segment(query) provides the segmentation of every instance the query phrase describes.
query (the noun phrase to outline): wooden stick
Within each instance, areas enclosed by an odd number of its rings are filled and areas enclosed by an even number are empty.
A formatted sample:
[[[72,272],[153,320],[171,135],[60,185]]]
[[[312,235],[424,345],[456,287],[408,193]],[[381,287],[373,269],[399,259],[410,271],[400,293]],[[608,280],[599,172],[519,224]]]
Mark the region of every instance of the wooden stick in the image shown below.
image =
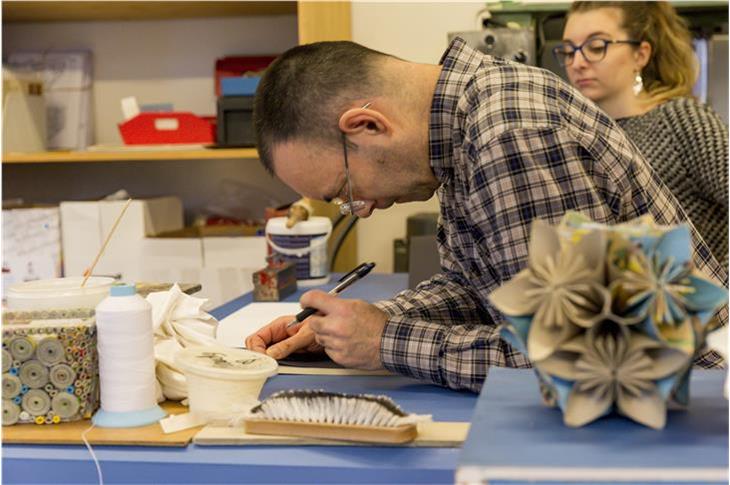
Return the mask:
[[[101,256],[105,250],[112,236],[126,211],[132,201],[132,198],[129,198],[115,221],[108,234],[102,246],[96,256],[90,267],[86,270],[84,279],[82,282],[81,287],[84,287],[87,281],[91,275],[95,266],[98,262]]]

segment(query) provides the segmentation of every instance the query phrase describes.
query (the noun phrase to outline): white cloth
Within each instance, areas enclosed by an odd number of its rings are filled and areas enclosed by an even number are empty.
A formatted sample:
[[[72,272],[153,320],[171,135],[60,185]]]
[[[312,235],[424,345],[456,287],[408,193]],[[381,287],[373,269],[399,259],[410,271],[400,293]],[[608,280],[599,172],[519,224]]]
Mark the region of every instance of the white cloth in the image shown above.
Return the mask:
[[[216,319],[202,309],[208,299],[197,298],[184,294],[176,283],[169,291],[150,293],[146,299],[153,307],[154,351],[156,363],[157,389],[157,399],[159,403],[165,399],[180,400],[187,398],[187,387],[184,373],[173,363],[176,352],[187,347],[216,345],[215,336],[218,323]]]
[[[708,334],[706,339],[708,347],[721,355],[726,362],[726,366],[728,366],[728,326],[724,326]],[[730,375],[727,374],[724,389],[724,396],[728,399],[730,395]],[[730,372],[729,368],[726,373]]]

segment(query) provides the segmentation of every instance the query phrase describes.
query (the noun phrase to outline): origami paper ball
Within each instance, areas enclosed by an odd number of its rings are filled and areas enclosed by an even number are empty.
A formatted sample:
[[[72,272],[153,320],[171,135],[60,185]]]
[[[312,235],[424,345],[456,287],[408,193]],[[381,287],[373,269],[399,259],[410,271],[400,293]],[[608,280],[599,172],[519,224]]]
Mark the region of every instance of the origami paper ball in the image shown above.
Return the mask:
[[[691,255],[691,236],[688,226],[658,226],[647,216],[618,226],[599,225],[576,213],[568,213],[557,228],[536,219],[531,228],[528,267],[490,295],[490,301],[505,317],[506,321],[501,330],[502,337],[530,358],[542,383],[554,397],[568,426],[582,426],[614,411],[652,428],[663,428],[666,421],[666,406],[670,399],[685,406],[688,402],[688,378],[694,358],[701,354],[713,315],[727,300],[727,290],[709,280],[694,268]]]

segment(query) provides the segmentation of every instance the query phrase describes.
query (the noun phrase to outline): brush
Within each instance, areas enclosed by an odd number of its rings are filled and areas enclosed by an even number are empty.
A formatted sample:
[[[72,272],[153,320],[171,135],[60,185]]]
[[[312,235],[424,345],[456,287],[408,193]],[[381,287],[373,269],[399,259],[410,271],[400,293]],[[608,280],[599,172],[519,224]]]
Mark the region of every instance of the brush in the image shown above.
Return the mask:
[[[250,410],[244,417],[244,425],[247,433],[256,434],[281,435],[375,443],[403,443],[411,441],[417,436],[417,423],[421,421],[429,421],[431,416],[407,414],[390,397],[361,394],[349,394],[328,392],[320,390],[289,390],[275,393]]]

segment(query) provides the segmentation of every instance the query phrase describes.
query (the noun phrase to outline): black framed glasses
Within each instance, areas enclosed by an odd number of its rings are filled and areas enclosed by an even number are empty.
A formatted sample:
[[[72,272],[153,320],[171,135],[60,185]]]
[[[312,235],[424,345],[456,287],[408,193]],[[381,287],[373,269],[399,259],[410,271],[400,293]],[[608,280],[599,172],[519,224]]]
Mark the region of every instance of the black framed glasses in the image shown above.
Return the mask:
[[[568,66],[572,65],[577,51],[580,51],[586,61],[590,63],[599,62],[605,58],[609,45],[614,44],[622,44],[639,45],[642,41],[634,40],[609,40],[597,38],[592,38],[577,46],[570,43],[565,43],[552,49],[553,54],[558,63],[562,66]]]
[[[345,184],[347,200],[337,197],[331,201],[338,206],[339,210],[342,215],[355,215],[357,212],[365,207],[366,203],[361,200],[353,200],[352,183],[351,185],[347,146],[347,137],[345,133],[342,133],[343,153],[344,157],[345,175]],[[367,103],[360,109],[367,109],[371,103]]]

